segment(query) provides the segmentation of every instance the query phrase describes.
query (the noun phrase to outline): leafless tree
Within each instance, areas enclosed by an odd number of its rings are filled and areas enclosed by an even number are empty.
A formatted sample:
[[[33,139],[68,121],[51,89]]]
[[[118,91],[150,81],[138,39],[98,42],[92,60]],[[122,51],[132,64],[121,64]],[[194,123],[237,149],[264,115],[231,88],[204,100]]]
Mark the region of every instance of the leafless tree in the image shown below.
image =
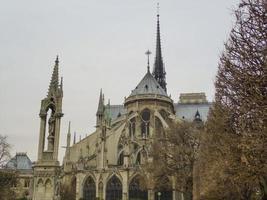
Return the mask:
[[[0,135],[0,168],[4,166],[4,165],[10,158],[10,152],[11,146],[7,141],[7,136]]]
[[[171,123],[169,128],[164,131],[164,134],[155,137],[152,147],[152,154],[153,161],[148,163],[145,168],[153,177],[155,184],[159,190],[162,189],[169,190],[167,189],[173,190],[169,180],[165,178],[168,177],[175,181],[177,186],[175,189],[185,194],[186,199],[192,199],[193,173],[193,167],[197,154],[198,144],[198,140],[200,128],[197,124],[189,122],[182,122],[178,123]]]
[[[242,0],[238,8],[235,12],[236,18],[236,23],[231,32],[229,40],[225,45],[225,50],[220,58],[219,68],[215,84],[216,89],[215,98],[215,103],[210,113],[206,126],[206,130],[201,140],[199,162],[200,168],[202,198],[204,199],[267,199],[267,95],[267,18],[267,4],[266,0]]]

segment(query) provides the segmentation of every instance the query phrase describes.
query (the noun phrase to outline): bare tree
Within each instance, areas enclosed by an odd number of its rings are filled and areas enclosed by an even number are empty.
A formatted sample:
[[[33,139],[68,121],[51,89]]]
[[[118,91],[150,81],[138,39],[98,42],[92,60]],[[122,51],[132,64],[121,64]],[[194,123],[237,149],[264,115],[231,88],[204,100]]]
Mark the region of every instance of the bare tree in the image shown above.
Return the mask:
[[[266,11],[267,4],[265,0],[242,0],[236,12],[236,25],[232,30],[228,41],[225,45],[225,50],[220,59],[219,68],[215,85],[216,89],[216,101],[226,106],[231,111],[232,115],[233,128],[237,133],[252,132],[260,132],[266,128],[267,120],[267,108],[266,104],[267,100],[267,65],[266,61],[267,55],[267,18]]]
[[[171,185],[166,177],[171,177],[175,180],[176,184],[176,190],[181,192],[185,194],[186,199],[192,199],[193,179],[193,167],[197,154],[199,131],[200,127],[197,127],[197,124],[189,122],[182,122],[178,123],[172,123],[169,128],[164,131],[166,133],[155,137],[152,150],[152,155],[153,161],[147,164],[145,168],[152,175],[158,189],[173,190]],[[157,182],[158,179],[162,181]]]
[[[73,188],[73,186],[66,184],[62,184],[60,188],[60,195],[61,199],[68,200],[75,200],[75,188]]]
[[[0,169],[0,200],[15,200],[16,198],[15,192],[11,189],[12,187],[16,185],[17,181],[17,175],[15,171],[12,171]]]
[[[10,158],[10,152],[11,146],[7,141],[7,136],[0,135],[0,168],[4,166],[4,165]]]
[[[203,136],[201,142],[199,164],[201,169],[200,172],[202,178],[201,183],[202,199],[267,199],[267,95],[267,18],[267,2],[264,0],[242,0],[238,8],[235,12],[236,16],[236,23],[231,32],[229,40],[225,45],[225,50],[221,57],[215,85],[216,89],[215,98],[215,103],[210,113],[206,127],[206,132]]]

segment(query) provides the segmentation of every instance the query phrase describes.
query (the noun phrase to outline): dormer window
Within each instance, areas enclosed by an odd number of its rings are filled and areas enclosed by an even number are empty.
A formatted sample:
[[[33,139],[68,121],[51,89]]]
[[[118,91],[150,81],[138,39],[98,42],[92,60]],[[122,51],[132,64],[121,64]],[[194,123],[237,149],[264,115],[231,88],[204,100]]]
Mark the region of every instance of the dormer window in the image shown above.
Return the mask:
[[[197,113],[196,111],[194,118],[194,121],[199,122],[203,121],[202,120],[199,112],[197,109]]]
[[[145,85],[145,89],[148,90],[148,85]]]

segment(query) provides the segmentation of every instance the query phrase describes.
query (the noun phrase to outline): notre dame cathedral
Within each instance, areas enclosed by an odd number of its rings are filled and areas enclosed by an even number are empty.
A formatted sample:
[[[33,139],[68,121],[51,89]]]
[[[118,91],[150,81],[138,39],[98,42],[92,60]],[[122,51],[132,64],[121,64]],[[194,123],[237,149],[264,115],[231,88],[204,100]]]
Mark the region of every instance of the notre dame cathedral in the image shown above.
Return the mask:
[[[62,199],[60,196],[60,188],[64,185],[69,185],[74,194],[76,200],[129,200],[183,200],[183,195],[174,189],[175,185],[171,177],[167,177],[172,188],[166,191],[157,191],[155,186],[156,182],[148,186],[148,190],[143,190],[140,185],[140,177],[147,179],[148,175],[140,173],[140,168],[145,161],[152,157],[150,151],[153,139],[157,134],[157,130],[163,130],[169,126],[168,123],[169,119],[178,121],[185,120],[201,120],[205,121],[210,105],[207,100],[204,93],[188,93],[180,94],[179,102],[175,103],[167,93],[166,74],[162,57],[160,31],[159,15],[157,15],[157,29],[155,57],[153,68],[150,72],[149,56],[150,52],[147,52],[148,58],[147,70],[145,75],[138,84],[129,90],[133,89],[130,94],[124,101],[124,105],[112,105],[104,102],[104,95],[101,89],[96,116],[96,130],[80,141],[76,141],[75,136],[71,136],[71,128],[69,122],[69,130],[67,134],[66,150],[62,166],[58,160],[59,140],[60,136],[61,120],[63,116],[62,104],[63,98],[63,86],[62,81],[58,77],[59,59],[56,59],[47,96],[41,101],[40,118],[40,126],[38,152],[38,159],[33,167],[33,187],[32,200],[51,200]],[[74,137],[73,141],[70,140]]]

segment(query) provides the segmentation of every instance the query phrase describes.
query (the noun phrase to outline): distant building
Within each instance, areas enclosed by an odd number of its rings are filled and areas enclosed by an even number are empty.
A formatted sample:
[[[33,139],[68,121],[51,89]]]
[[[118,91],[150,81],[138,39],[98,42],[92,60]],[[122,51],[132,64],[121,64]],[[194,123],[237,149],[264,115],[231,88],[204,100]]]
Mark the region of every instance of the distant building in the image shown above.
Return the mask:
[[[16,183],[12,188],[16,194],[17,198],[27,197],[27,198],[31,199],[33,187],[33,172],[32,163],[26,153],[16,153],[16,155],[9,161],[7,163],[4,170],[11,170],[16,172],[18,176],[18,178]]]
[[[179,102],[175,103],[167,93],[166,74],[162,56],[160,34],[159,14],[157,20],[157,31],[155,60],[152,73],[150,72],[149,55],[147,51],[148,58],[147,72],[131,93],[125,100],[123,105],[110,105],[110,103],[105,103],[103,91],[100,92],[99,101],[96,114],[96,130],[77,142],[74,134],[73,144],[71,146],[71,128],[69,123],[69,129],[67,135],[66,150],[62,167],[58,160],[58,153],[62,112],[63,90],[63,82],[59,80],[58,75],[59,59],[56,59],[54,68],[47,95],[41,102],[40,117],[40,127],[38,151],[38,159],[33,167],[34,171],[33,200],[45,200],[60,199],[60,187],[66,184],[70,186],[75,194],[76,200],[82,199],[89,200],[102,199],[109,200],[126,200],[130,199],[147,200],[162,199],[160,200],[183,199],[182,194],[175,190],[175,183],[171,177],[164,177],[172,187],[167,191],[159,191],[156,187],[158,180],[148,181],[149,186],[147,191],[143,191],[140,187],[140,179],[149,179],[147,174],[140,174],[140,167],[145,161],[151,157],[151,146],[153,139],[164,133],[164,130],[169,127],[170,122],[175,121],[190,120],[205,121],[210,105],[204,93],[189,93],[181,94]],[[161,192],[161,197],[157,196]]]

